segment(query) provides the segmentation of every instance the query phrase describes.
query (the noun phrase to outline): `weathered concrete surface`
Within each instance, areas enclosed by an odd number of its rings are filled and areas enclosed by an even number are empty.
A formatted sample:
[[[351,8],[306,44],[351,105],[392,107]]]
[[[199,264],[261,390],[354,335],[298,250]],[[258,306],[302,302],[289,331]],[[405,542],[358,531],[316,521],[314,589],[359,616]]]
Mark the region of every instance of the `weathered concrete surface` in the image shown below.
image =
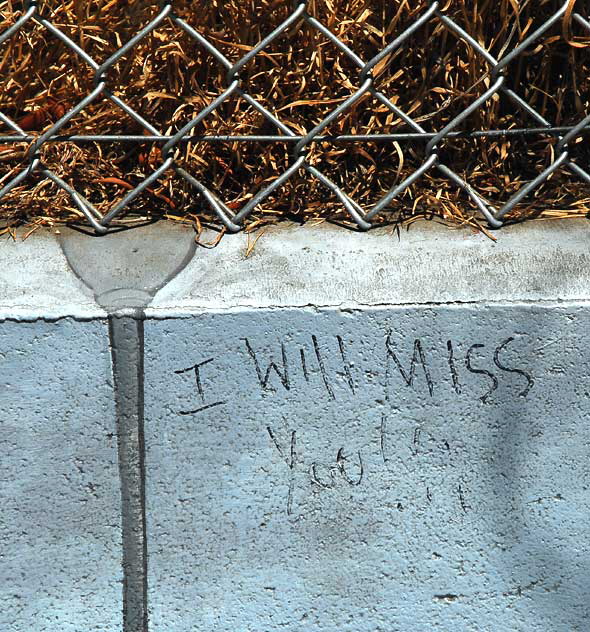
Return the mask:
[[[144,435],[120,464],[125,477],[144,455],[148,564],[136,563],[136,593],[148,586],[149,632],[224,631],[350,632],[447,630],[544,632],[587,631],[590,619],[588,511],[590,287],[588,222],[546,222],[502,229],[497,245],[484,237],[423,224],[399,238],[384,231],[362,236],[326,226],[269,229],[248,257],[249,236],[226,237],[217,249],[199,249],[183,272],[155,295],[143,326],[145,380]],[[0,315],[12,320],[0,324],[0,430],[0,501],[0,630],[121,631],[123,550],[114,401],[105,314],[67,265],[52,236],[35,234],[29,241],[0,245],[0,294]]]
[[[64,317],[73,317],[81,319],[101,318],[106,314],[96,303],[91,292],[76,277],[71,271],[55,236],[43,230],[27,239],[18,238],[14,240],[5,236],[0,238],[0,319],[22,320],[53,319]]]
[[[190,261],[195,249],[194,231],[189,226],[172,224],[161,231],[151,225],[139,226],[132,230],[115,232],[92,239],[78,231],[62,230],[60,241],[63,251],[72,270],[92,291],[97,301],[109,314],[109,344],[112,351],[113,381],[117,419],[119,470],[121,483],[123,578],[123,632],[147,632],[147,590],[146,579],[147,557],[145,507],[144,430],[143,329],[144,309],[159,289]]]
[[[60,243],[71,269],[94,293],[97,303],[111,313],[116,311],[143,308],[149,303],[157,291],[180,271],[192,257],[195,250],[194,232],[190,226],[179,224],[170,224],[165,227],[150,224],[123,231],[114,232],[98,237],[91,237],[84,233],[69,229],[61,229]]]
[[[494,231],[498,238],[497,242],[468,230],[453,230],[431,222],[419,222],[399,236],[389,228],[368,233],[354,233],[331,225],[278,227],[267,229],[247,258],[248,247],[256,237],[241,234],[223,239],[219,247],[211,249],[202,248],[183,272],[159,292],[150,306],[150,315],[191,313],[196,310],[244,307],[293,306],[320,306],[445,303],[556,300],[587,300],[590,295],[590,221],[569,221],[562,222],[531,222]]]
[[[588,511],[588,370],[589,224],[581,222],[514,227],[500,232],[497,245],[484,237],[425,225],[400,240],[385,233],[360,236],[329,227],[274,229],[260,239],[247,258],[248,236],[223,241],[219,249],[198,252],[189,266],[156,296],[147,313],[162,320],[145,323],[147,505],[151,626],[153,632],[210,629],[343,631],[520,630],[527,632],[585,630],[590,619],[587,577],[590,557],[585,516]]]
[[[268,309],[230,311],[146,322],[146,440],[150,629],[154,632],[194,630],[271,630],[332,632],[462,630],[504,630],[533,632],[587,630],[590,619],[589,468],[590,314],[586,305],[518,304],[387,308],[354,310]]]
[[[0,322],[0,631],[8,632],[111,632],[121,627],[122,595],[120,494],[117,461],[117,444],[107,338],[107,327],[104,321],[82,322],[68,318],[53,322]]]

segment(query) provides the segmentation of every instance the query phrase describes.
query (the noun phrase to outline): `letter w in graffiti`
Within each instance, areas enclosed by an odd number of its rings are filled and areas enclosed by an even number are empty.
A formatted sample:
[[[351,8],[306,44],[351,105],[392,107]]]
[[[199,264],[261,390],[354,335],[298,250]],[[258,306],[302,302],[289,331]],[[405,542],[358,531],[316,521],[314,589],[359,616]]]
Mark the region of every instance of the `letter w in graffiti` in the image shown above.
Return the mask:
[[[290,384],[287,357],[285,346],[282,342],[281,346],[282,372],[279,368],[271,356],[265,373],[261,367],[257,355],[247,338],[244,338],[247,352],[253,362],[260,385],[265,390],[274,390],[268,383],[273,370],[279,378],[283,386],[286,390],[290,390]]]

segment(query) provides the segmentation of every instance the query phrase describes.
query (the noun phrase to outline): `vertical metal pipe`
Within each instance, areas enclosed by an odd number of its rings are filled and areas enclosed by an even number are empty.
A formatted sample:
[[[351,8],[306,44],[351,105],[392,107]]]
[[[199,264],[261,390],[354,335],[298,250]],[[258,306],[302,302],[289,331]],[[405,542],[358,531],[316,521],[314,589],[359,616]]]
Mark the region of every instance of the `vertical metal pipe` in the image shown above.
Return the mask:
[[[195,251],[194,231],[184,226],[161,223],[157,225],[147,225],[128,231],[115,231],[97,239],[74,230],[61,229],[60,242],[70,268],[85,285],[91,289],[97,302],[108,313],[109,341],[111,350],[118,435],[118,454],[121,492],[123,584],[123,632],[148,632],[147,586],[147,553],[145,501],[144,392],[144,310],[158,291],[179,273],[191,260]]]
[[[148,632],[147,597],[147,550],[145,508],[145,457],[144,434],[144,332],[142,317],[109,315],[109,333],[113,371],[118,430],[118,449],[122,506],[122,531],[124,584],[123,589],[123,632]]]

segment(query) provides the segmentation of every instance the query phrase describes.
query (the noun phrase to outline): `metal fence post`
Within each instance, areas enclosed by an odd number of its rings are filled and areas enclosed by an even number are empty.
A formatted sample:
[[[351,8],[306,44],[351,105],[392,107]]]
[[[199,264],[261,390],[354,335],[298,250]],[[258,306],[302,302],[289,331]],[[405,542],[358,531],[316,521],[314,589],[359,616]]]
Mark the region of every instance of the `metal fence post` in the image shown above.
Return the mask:
[[[181,271],[191,259],[195,249],[195,242],[193,232],[181,227],[156,238],[157,227],[149,226],[98,238],[74,231],[64,231],[61,237],[62,249],[74,273],[94,292],[97,302],[107,311],[117,418],[119,466],[121,490],[122,537],[124,582],[123,591],[123,632],[148,632],[147,596],[147,550],[145,512],[144,383],[143,367],[144,339],[144,309],[158,290]]]

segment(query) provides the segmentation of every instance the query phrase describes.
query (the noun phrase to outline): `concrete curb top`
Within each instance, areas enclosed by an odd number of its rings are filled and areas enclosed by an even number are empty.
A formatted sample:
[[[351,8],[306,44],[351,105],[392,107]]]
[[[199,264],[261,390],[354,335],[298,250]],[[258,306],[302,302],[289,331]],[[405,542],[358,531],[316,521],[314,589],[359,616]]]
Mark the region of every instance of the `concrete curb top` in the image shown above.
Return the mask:
[[[95,238],[65,229],[0,245],[1,432],[0,487],[0,632],[164,632],[211,631],[349,632],[458,630],[571,631],[588,629],[590,539],[584,536],[590,507],[589,482],[590,321],[589,222],[531,222],[497,231],[498,240],[425,222],[398,236],[385,229],[362,235],[331,226],[276,226],[256,235],[226,236],[216,248],[196,247],[192,227],[161,223]]]
[[[198,247],[191,261],[181,273],[157,293],[146,312],[147,316],[158,317],[211,310],[308,306],[379,305],[586,300],[590,292],[590,223],[585,220],[565,220],[558,222],[529,222],[495,231],[497,242],[468,230],[453,230],[435,223],[419,222],[399,236],[387,228],[363,235],[325,224],[313,227],[284,224],[267,229],[249,254],[248,247],[257,236],[242,234],[225,237],[216,248]],[[0,318],[22,320],[69,318],[88,319],[106,317],[105,311],[97,305],[90,290],[73,274],[54,234],[38,232],[25,240],[5,240],[0,246]],[[161,223],[145,228],[152,239],[169,238],[168,232],[179,232],[179,226]],[[95,260],[97,266],[109,266],[109,257]],[[88,238],[107,245],[108,237]],[[128,231],[123,238],[132,241],[134,231]]]

